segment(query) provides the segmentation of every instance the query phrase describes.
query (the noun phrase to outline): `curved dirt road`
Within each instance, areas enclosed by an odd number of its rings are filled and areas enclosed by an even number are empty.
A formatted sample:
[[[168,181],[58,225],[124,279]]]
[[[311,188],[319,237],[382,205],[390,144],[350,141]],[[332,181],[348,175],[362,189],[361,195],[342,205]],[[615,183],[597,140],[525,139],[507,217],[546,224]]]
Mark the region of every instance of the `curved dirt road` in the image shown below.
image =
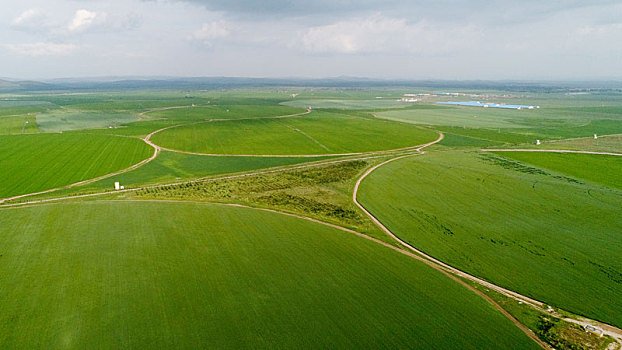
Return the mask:
[[[421,251],[398,237],[392,232],[359,202],[357,197],[360,185],[365,178],[377,169],[387,164],[397,160],[412,156],[417,154],[411,154],[407,155],[401,155],[376,165],[368,170],[356,181],[352,198],[356,206],[360,209],[384,232],[409,250],[414,253],[417,258],[435,269],[444,273],[483,297],[487,300],[503,313],[531,338],[544,348],[551,348],[547,344],[543,342],[530,330],[519,322],[512,316],[495,302],[482,292],[463,282],[459,277],[475,282],[489,289],[491,289],[516,300],[530,305],[538,309],[544,309],[545,304],[541,302],[483,280],[453,267]],[[551,311],[552,315],[570,322],[582,325],[593,325],[603,330],[605,334],[610,335],[622,345],[622,330],[607,324],[584,318],[580,320],[565,318],[561,315]],[[423,148],[439,142],[444,138],[442,132],[439,139],[431,143],[422,146],[417,150],[421,152]]]
[[[403,147],[395,149],[384,150],[363,152],[339,153],[325,154],[302,154],[298,155],[292,154],[238,154],[216,153],[206,153],[186,151],[168,148],[153,143],[150,139],[153,135],[166,130],[178,127],[212,122],[215,121],[232,121],[256,119],[281,119],[301,116],[311,113],[312,109],[308,108],[305,112],[294,114],[280,116],[252,118],[224,119],[212,119],[190,123],[173,125],[156,130],[146,136],[143,140],[153,147],[160,150],[184,154],[215,157],[248,157],[267,158],[271,157],[278,158],[313,158],[328,157],[351,156],[359,156],[375,154],[382,154],[393,153],[403,151],[414,151],[434,143],[438,142],[438,140],[424,145],[419,145]]]
[[[189,125],[206,122],[201,120],[200,122],[194,123],[181,124],[165,127],[152,132],[143,138],[141,140],[153,148],[154,152],[152,156],[137,163],[129,167],[93,178],[62,186],[33,193],[29,193],[5,198],[0,199],[0,204],[10,201],[32,196],[44,194],[88,184],[95,182],[136,169],[152,161],[156,158],[160,151],[164,150],[181,153],[194,154],[192,153],[184,152],[163,148],[150,141],[151,136],[164,130],[184,125]],[[143,115],[150,112],[175,109],[198,108],[205,107],[207,106],[172,106],[153,109],[141,113],[138,115]],[[295,114],[271,117],[265,117],[268,118],[287,118],[311,113],[311,109],[307,109],[306,112]],[[127,137],[129,136],[111,135],[117,137]]]

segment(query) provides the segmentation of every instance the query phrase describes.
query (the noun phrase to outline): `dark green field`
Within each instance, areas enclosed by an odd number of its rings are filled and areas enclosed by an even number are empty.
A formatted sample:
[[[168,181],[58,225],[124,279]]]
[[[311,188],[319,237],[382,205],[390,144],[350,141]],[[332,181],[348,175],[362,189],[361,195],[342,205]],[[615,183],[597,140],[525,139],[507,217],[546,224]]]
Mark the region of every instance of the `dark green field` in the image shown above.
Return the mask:
[[[616,301],[622,293],[622,263],[618,258],[622,253],[622,195],[620,191],[584,184],[579,180],[507,160],[490,154],[444,152],[399,160],[380,168],[362,183],[360,196],[361,202],[397,235],[421,250],[451,265],[510,289],[555,306],[622,326],[622,304]]]
[[[488,303],[443,275],[406,256],[354,235],[303,220],[255,210],[186,203],[93,202],[0,210],[0,306],[0,347],[63,349],[108,348],[391,348],[463,349],[538,348],[535,344]]]
[[[0,198],[36,192],[58,187],[93,178],[126,168],[139,162],[153,155],[153,149],[140,140],[136,139],[110,136],[78,134],[73,135],[57,134],[42,134],[40,135],[22,135],[0,136],[0,184]]]

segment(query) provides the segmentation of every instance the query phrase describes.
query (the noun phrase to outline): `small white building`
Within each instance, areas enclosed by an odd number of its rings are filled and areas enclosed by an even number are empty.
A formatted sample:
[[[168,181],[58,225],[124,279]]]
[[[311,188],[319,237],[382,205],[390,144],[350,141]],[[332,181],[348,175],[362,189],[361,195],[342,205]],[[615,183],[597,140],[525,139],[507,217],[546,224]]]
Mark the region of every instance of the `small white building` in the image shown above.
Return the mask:
[[[537,140],[536,141],[536,145],[541,145],[541,141],[539,139]]]
[[[589,332],[597,335],[600,337],[602,337],[604,335],[604,331],[593,326],[589,325],[588,324],[585,328],[586,332]]]
[[[119,182],[115,182],[114,185],[115,190],[119,190],[120,188],[120,184]]]

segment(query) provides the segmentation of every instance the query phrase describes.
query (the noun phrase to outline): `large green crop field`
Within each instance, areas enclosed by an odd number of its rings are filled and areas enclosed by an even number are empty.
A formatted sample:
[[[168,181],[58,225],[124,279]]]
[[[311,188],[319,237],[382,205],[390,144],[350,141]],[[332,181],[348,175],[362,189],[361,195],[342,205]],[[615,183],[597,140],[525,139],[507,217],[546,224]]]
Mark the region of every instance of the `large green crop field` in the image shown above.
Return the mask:
[[[153,154],[153,149],[140,140],[131,138],[98,135],[76,134],[42,134],[38,135],[18,135],[0,136],[0,184],[0,198],[7,197],[46,190],[93,178],[126,168],[147,158]]]
[[[532,341],[488,303],[442,274],[402,254],[351,234],[300,219],[249,209],[187,203],[109,202],[90,202],[0,210],[0,306],[0,347],[62,349],[107,348],[392,348],[461,349],[538,348]]]
[[[212,154],[281,154],[292,155],[315,154],[334,154],[383,150],[412,146],[432,141],[439,135],[433,131],[421,129],[411,125],[369,118],[322,112],[317,112],[310,115],[283,119],[265,119],[234,121],[212,122],[178,127],[165,130],[153,136],[151,140],[158,145],[171,149]]]
[[[488,154],[457,152],[441,152],[424,156],[399,160],[380,168],[362,183],[360,198],[363,204],[398,236],[427,253],[451,265],[510,289],[553,305],[622,326],[622,304],[616,301],[622,293],[622,261],[618,258],[622,253],[622,192],[582,183],[575,179]],[[568,167],[576,166],[579,170],[584,165],[569,162]]]

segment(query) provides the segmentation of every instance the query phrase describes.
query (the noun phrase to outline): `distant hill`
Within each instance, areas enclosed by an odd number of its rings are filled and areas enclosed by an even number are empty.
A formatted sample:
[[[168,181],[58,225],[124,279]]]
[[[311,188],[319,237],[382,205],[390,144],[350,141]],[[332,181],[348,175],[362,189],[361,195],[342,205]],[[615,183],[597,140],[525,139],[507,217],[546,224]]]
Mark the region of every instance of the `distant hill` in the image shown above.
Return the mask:
[[[187,78],[173,77],[100,77],[98,78],[77,78],[55,79],[44,82],[26,81],[0,80],[0,92],[48,91],[52,90],[63,91],[90,90],[131,90],[150,89],[183,90],[218,89],[269,87],[317,87],[340,88],[381,88],[385,87],[402,88],[426,88],[444,91],[452,89],[496,89],[508,91],[518,91],[547,92],[579,90],[615,90],[622,91],[622,81],[570,82],[491,81],[407,80],[390,80],[352,77],[340,77],[320,79],[280,78],[202,77]]]
[[[41,82],[33,81],[17,81],[1,80],[0,78],[0,92],[10,92],[31,91],[52,90],[58,88],[54,85],[50,84]]]

